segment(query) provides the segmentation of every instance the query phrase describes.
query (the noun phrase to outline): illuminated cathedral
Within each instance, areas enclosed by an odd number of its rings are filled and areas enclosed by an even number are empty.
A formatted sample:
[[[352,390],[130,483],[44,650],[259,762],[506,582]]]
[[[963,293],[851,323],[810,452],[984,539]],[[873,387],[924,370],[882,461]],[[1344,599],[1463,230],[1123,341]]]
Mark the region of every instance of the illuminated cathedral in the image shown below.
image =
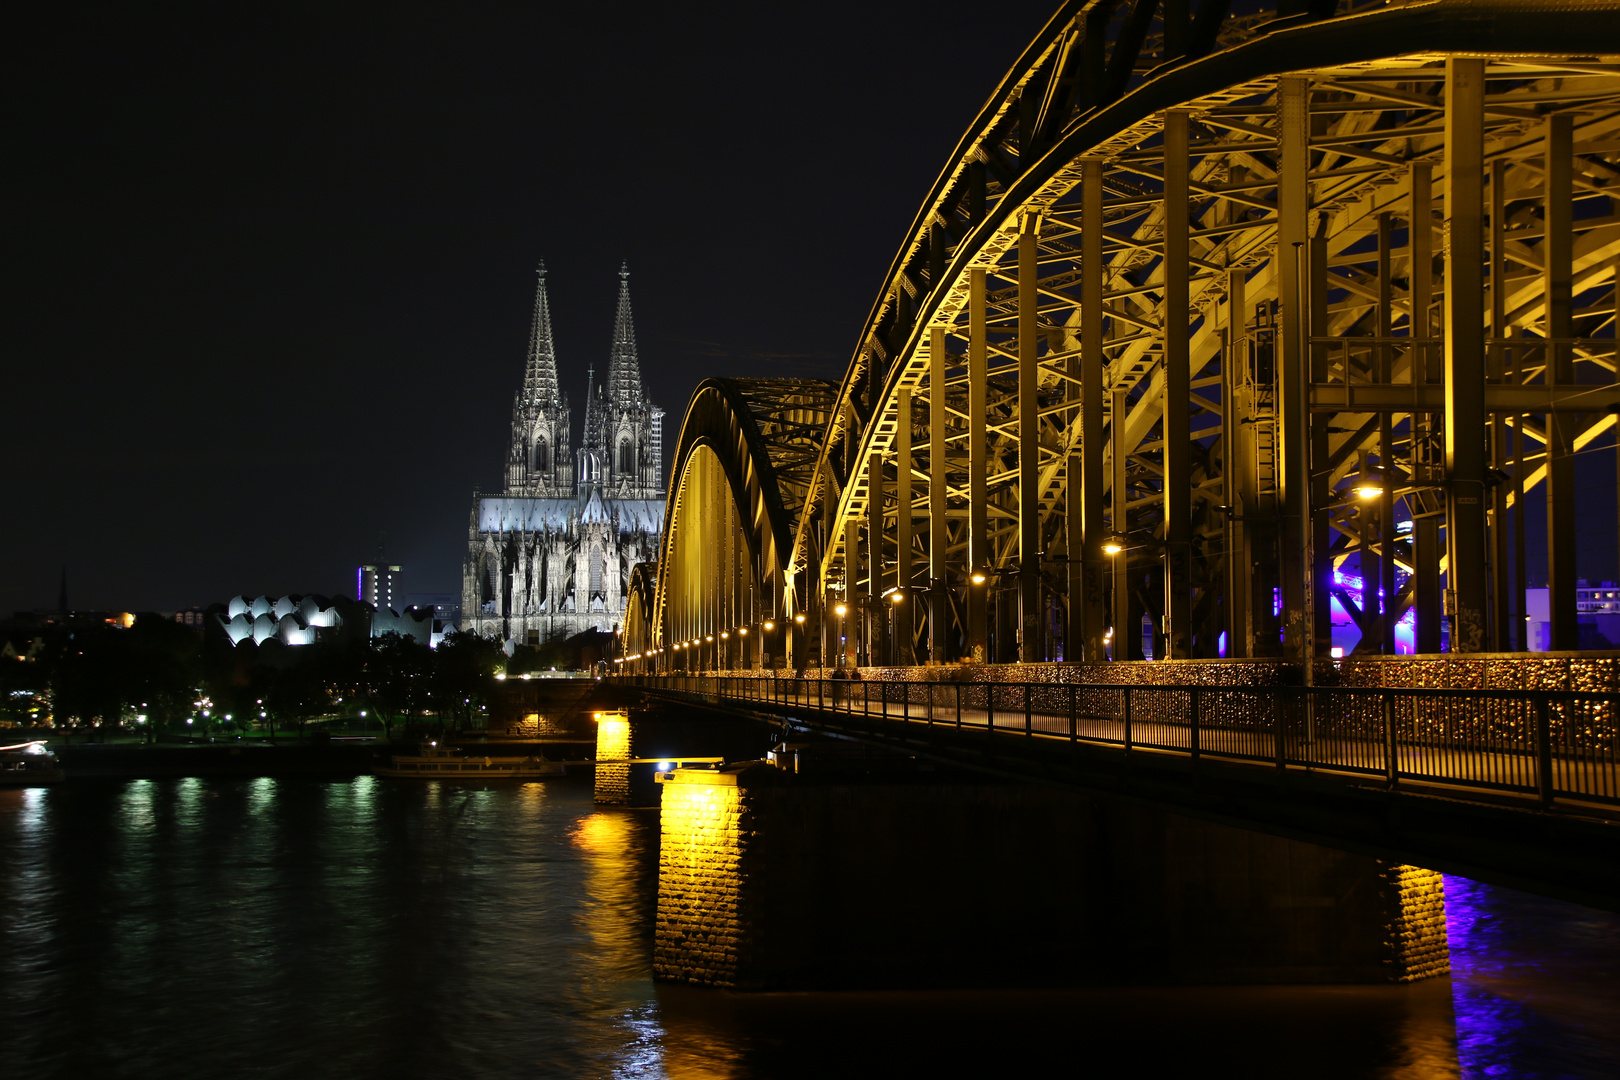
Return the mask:
[[[593,365],[588,372],[583,435],[577,448],[571,448],[573,431],[570,404],[560,388],[543,264],[539,274],[526,368],[513,407],[504,491],[497,495],[473,494],[463,586],[462,627],[513,645],[539,645],[592,629],[609,632],[622,626],[631,571],[638,563],[655,561],[663,522],[662,411],[647,398],[639,367],[626,270],[623,266],[606,379],[597,381]]]

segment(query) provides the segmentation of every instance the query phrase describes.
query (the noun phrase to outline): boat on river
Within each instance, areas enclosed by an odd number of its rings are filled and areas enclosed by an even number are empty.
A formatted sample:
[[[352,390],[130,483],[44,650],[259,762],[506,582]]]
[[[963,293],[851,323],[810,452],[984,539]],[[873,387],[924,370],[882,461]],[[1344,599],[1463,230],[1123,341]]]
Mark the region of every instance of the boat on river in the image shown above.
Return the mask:
[[[519,757],[515,756],[465,755],[442,748],[433,747],[418,755],[393,755],[389,764],[378,766],[375,771],[378,776],[462,781],[505,779],[539,779],[564,776],[566,771],[566,763],[534,755]]]
[[[31,741],[0,747],[0,786],[24,786],[57,782],[64,779],[65,774],[55,754],[51,752],[43,741]]]

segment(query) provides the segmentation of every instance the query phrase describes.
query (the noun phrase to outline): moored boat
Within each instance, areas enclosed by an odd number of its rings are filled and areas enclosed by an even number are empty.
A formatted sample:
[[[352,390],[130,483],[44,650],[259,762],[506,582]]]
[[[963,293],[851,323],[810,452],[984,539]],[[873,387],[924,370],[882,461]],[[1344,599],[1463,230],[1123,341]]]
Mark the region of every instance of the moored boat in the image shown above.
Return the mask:
[[[0,747],[0,786],[19,786],[52,783],[62,780],[65,775],[55,754],[50,751],[44,742],[37,740]]]
[[[566,764],[535,755],[523,756],[487,756],[463,755],[435,747],[420,755],[393,755],[388,765],[378,766],[375,771],[378,776],[447,780],[539,779],[566,775]]]

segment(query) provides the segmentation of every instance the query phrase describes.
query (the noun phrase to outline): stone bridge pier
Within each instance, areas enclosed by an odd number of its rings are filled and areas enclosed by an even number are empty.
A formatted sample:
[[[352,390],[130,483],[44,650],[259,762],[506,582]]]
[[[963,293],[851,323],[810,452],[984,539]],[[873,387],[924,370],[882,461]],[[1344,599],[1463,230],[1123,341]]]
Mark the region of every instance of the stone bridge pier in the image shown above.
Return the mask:
[[[740,720],[671,704],[648,705],[629,695],[602,694],[598,703],[604,707],[592,713],[595,735],[594,801],[599,805],[658,806],[660,792],[654,776],[660,764],[671,765],[757,757],[770,745],[777,728],[765,722]]]
[[[815,745],[781,746],[769,761],[661,772],[661,847],[654,969],[659,980],[748,990],[901,986],[1234,983],[1402,983],[1449,973],[1442,884],[1439,873],[1055,789],[944,776],[916,763],[823,762]]]

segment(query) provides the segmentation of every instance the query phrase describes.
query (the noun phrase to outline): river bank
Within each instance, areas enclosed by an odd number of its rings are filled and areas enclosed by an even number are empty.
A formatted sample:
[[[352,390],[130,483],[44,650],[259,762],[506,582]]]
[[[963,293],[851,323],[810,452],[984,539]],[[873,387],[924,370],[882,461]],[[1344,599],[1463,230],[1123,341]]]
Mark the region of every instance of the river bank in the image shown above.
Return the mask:
[[[342,778],[368,773],[379,756],[388,752],[388,744],[373,741],[262,745],[243,741],[228,743],[171,744],[97,744],[55,745],[51,747],[67,775],[67,782],[83,779],[154,779],[227,776],[244,777],[302,775]]]
[[[416,754],[421,746],[416,740],[390,743],[379,740],[315,740],[304,743],[293,742],[269,744],[258,741],[141,744],[133,743],[51,745],[66,775],[66,783],[89,779],[173,779],[180,778],[309,776],[342,779],[367,774],[394,753]],[[445,743],[475,755],[494,752],[502,756],[542,754],[552,759],[578,760],[580,769],[588,773],[589,744],[531,744],[514,741],[486,743],[480,740],[456,740]]]

